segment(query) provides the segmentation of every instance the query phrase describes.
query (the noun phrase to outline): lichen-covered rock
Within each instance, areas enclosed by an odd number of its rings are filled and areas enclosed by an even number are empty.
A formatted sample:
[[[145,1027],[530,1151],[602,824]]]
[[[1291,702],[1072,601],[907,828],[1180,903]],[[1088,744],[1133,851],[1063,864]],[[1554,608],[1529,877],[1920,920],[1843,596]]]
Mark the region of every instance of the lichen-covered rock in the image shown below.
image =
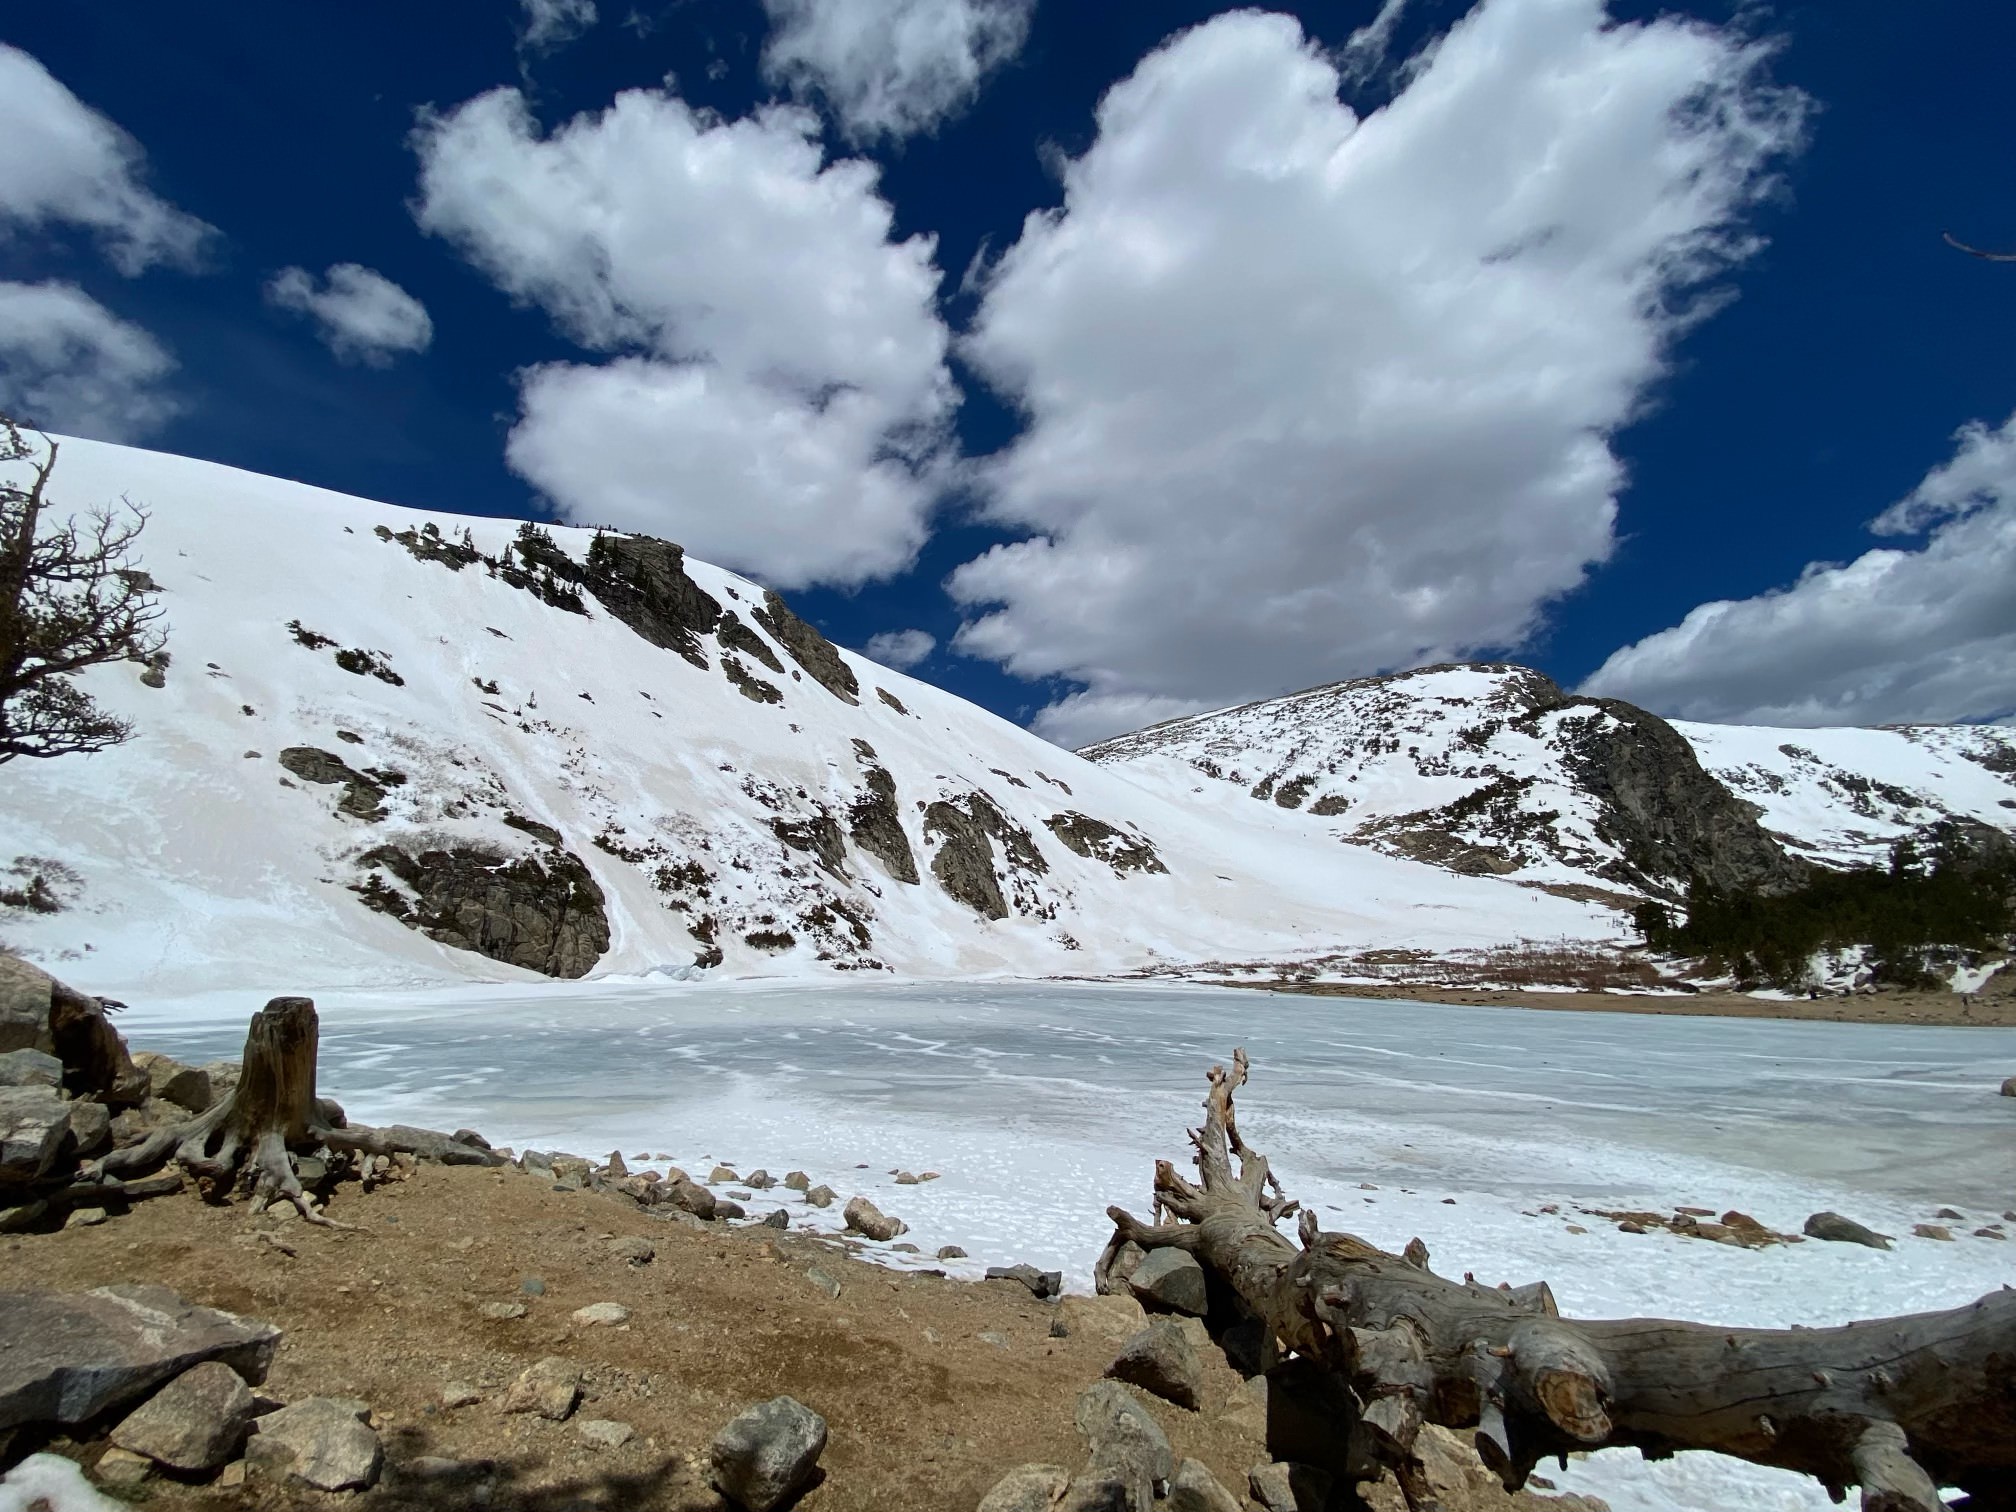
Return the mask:
[[[813,679],[842,701],[851,705],[858,703],[859,681],[835,646],[808,623],[795,614],[774,590],[766,592],[764,607],[751,611],[757,622]]]
[[[610,932],[602,891],[584,864],[569,851],[552,847],[513,860],[480,845],[458,844],[414,853],[395,845],[377,847],[359,858],[361,866],[382,868],[419,896],[416,903],[381,883],[354,889],[367,904],[442,943],[555,977],[578,978],[590,971],[609,946]]]
[[[915,857],[903,827],[894,777],[880,765],[869,765],[863,774],[866,791],[857,796],[848,809],[849,837],[859,849],[881,861],[898,881],[914,885],[920,880]]]
[[[651,537],[602,533],[595,536],[589,550],[585,585],[607,611],[650,643],[676,652],[695,666],[705,670],[709,663],[698,637],[712,633],[721,619],[721,605],[685,572],[683,548]]]
[[[1072,810],[1049,817],[1045,822],[1047,828],[1069,849],[1082,856],[1104,862],[1117,874],[1124,875],[1131,871],[1165,875],[1167,871],[1151,841],[1143,836],[1129,833],[1097,819]]]

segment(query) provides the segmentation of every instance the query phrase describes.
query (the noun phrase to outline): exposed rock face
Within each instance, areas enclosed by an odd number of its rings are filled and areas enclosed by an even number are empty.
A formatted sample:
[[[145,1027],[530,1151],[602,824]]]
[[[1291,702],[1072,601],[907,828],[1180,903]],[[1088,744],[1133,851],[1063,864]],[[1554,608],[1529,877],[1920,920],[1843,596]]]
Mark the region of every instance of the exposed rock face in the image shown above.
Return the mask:
[[[881,861],[898,881],[915,885],[919,879],[915,857],[901,823],[895,780],[885,768],[877,765],[868,767],[864,774],[866,789],[848,808],[849,836],[859,849]]]
[[[1039,877],[1049,870],[1029,831],[1012,822],[981,792],[969,792],[961,802],[939,800],[925,809],[924,830],[927,837],[937,836],[943,840],[932,859],[932,872],[947,893],[987,919],[1006,918],[1010,909],[995,868],[991,840],[1000,843],[1008,866]]]
[[[742,652],[769,668],[773,672],[781,674],[786,670],[768,642],[742,622],[736,613],[731,610],[723,613],[716,635],[722,647]]]
[[[1104,862],[1118,874],[1134,871],[1162,874],[1168,872],[1151,841],[1145,837],[1128,833],[1102,821],[1074,810],[1050,816],[1045,822],[1047,828],[1068,848],[1079,855]]]
[[[190,1304],[172,1290],[161,1286],[121,1285],[76,1294],[38,1291],[0,1293],[0,1432],[25,1423],[76,1424],[143,1397],[161,1383],[207,1360],[229,1365],[242,1381],[262,1383],[282,1335],[269,1324]]]
[[[384,818],[382,803],[386,788],[371,777],[352,769],[336,754],[318,748],[301,746],[286,748],[279,753],[280,764],[289,772],[304,781],[320,785],[344,784],[346,790],[338,805],[338,812],[369,822]]]
[[[457,845],[414,854],[398,846],[379,846],[359,858],[362,866],[383,868],[418,896],[417,904],[375,878],[355,890],[369,906],[398,919],[439,942],[555,977],[576,978],[585,975],[608,949],[610,934],[602,891],[579,858],[560,848],[511,860],[477,845]]]
[[[773,684],[750,673],[744,664],[735,656],[724,653],[721,658],[722,675],[745,697],[760,704],[782,704],[783,693]]]
[[[685,571],[683,547],[650,537],[603,534],[594,537],[588,555],[586,586],[607,611],[650,643],[674,651],[704,671],[709,664],[698,637],[713,632],[722,617],[719,602],[699,587]]]
[[[823,812],[798,820],[774,819],[771,828],[781,842],[793,849],[811,854],[826,871],[837,878],[844,874],[845,842],[837,821]]]
[[[1603,808],[1597,832],[1622,852],[1623,861],[1598,870],[1608,879],[1652,890],[1675,890],[1696,874],[1717,888],[1783,892],[1799,885],[1806,872],[1760,826],[1754,814],[1703,769],[1691,745],[1663,719],[1618,699],[1574,700],[1575,713],[1561,721],[1567,767]],[[1577,717],[1584,706],[1593,712]]]
[[[796,615],[773,589],[766,594],[764,607],[752,611],[754,618],[812,678],[845,703],[857,704],[858,680],[837,649],[813,627]]]

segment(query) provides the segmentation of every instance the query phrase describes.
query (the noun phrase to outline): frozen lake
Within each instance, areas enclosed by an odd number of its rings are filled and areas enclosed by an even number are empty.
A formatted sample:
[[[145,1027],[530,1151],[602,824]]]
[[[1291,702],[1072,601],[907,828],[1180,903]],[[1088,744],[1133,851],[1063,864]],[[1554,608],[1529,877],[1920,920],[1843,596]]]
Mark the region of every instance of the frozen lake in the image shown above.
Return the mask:
[[[1324,1222],[1395,1250],[1419,1234],[1441,1273],[1517,1282],[1547,1278],[1566,1313],[1684,1316],[1737,1325],[1817,1324],[1960,1303],[2016,1278],[2016,1245],[1969,1237],[1947,1244],[1907,1237],[1942,1204],[1970,1214],[1960,1234],[2016,1205],[2016,1110],[1995,1091],[2016,1065],[2016,1034],[2004,1031],[1525,1011],[1135,985],[971,983],[927,985],[579,985],[323,995],[321,1085],[359,1121],[478,1127],[495,1142],[593,1155],[651,1153],[703,1177],[712,1164],[804,1170],[845,1197],[861,1191],[909,1222],[923,1251],[957,1242],[981,1265],[1027,1259],[1084,1288],[1114,1201],[1145,1215],[1154,1159],[1184,1159],[1209,1065],[1245,1045],[1254,1075],[1240,1102],[1242,1132]],[[1817,1486],[1699,1454],[1652,1466],[1615,1453],[1578,1464],[1562,1481],[1627,1509],[1827,1507]],[[1830,1207],[1902,1238],[1891,1254],[1820,1242],[1753,1253],[1662,1234],[1629,1237],[1574,1207],[1736,1207],[1792,1233],[1810,1212]],[[125,1014],[130,1041],[196,1061],[237,1055],[254,1001],[208,1000]],[[893,1184],[896,1168],[944,1173],[918,1188]],[[839,1216],[792,1205],[794,1220],[832,1228]]]

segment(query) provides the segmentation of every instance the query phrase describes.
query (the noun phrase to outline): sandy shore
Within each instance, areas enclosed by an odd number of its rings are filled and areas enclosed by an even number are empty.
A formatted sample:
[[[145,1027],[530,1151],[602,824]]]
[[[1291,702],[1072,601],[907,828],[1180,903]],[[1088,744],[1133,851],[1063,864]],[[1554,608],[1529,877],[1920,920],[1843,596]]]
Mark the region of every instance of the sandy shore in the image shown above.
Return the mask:
[[[1834,1022],[2016,1028],[2016,995],[1972,996],[1953,993],[1882,992],[1806,1000],[1762,998],[1733,992],[1704,992],[1686,995],[1654,996],[1582,991],[1528,991],[1420,986],[1374,986],[1281,980],[1227,980],[1220,985],[1312,995],[1570,1011],[1829,1021]]]

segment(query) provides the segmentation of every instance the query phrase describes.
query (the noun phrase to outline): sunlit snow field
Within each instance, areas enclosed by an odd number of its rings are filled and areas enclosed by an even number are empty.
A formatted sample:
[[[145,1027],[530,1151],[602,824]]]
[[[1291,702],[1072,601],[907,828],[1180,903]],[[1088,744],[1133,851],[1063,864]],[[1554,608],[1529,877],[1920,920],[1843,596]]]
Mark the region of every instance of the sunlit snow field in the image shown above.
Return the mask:
[[[1321,999],[1212,989],[1079,984],[811,985],[592,984],[322,995],[321,1087],[360,1121],[479,1128],[496,1143],[590,1154],[666,1155],[700,1177],[714,1164],[805,1171],[846,1197],[862,1191],[908,1222],[924,1254],[954,1242],[973,1254],[958,1271],[1019,1260],[1061,1270],[1084,1290],[1114,1201],[1145,1215],[1154,1159],[1183,1158],[1210,1064],[1244,1044],[1255,1069],[1240,1104],[1242,1132],[1324,1222],[1394,1250],[1420,1235],[1441,1274],[1550,1283],[1566,1314],[1679,1316],[1735,1325],[1821,1324],[1957,1304],[2016,1278],[2016,1245],[1967,1236],[2016,1202],[2016,1108],[1994,1094],[2016,1063],[2016,1035],[2003,1031],[1617,1015]],[[1554,1477],[1628,1509],[1827,1507],[1814,1483],[1700,1454],[1653,1465],[1614,1451]],[[1753,1252],[1656,1233],[1633,1237],[1574,1210],[1575,1205],[1736,1208],[1793,1233],[1810,1212],[1830,1207],[1900,1238],[1893,1253],[1819,1242]],[[198,1061],[237,1055],[255,999],[212,998],[131,1010],[121,1021],[132,1043]],[[1970,1215],[1955,1244],[1908,1237],[1947,1203]],[[747,1205],[758,1215],[783,1199],[797,1223],[835,1229],[839,1210],[812,1211],[781,1190]],[[896,1186],[894,1169],[944,1173],[923,1186]]]

